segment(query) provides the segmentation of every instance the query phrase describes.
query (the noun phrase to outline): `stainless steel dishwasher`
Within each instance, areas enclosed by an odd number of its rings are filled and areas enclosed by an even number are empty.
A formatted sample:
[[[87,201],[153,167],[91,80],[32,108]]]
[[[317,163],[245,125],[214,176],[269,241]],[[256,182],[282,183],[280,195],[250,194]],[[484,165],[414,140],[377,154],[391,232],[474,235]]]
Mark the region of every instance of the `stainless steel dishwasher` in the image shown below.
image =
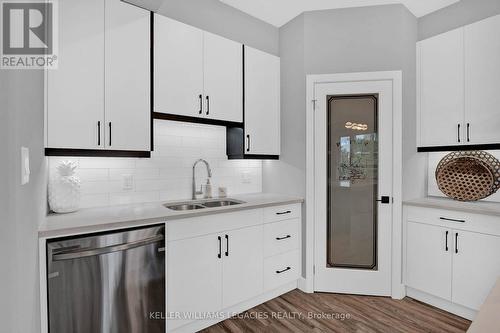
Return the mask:
[[[49,330],[50,333],[165,333],[165,230],[163,225],[151,227],[52,240],[47,243]]]

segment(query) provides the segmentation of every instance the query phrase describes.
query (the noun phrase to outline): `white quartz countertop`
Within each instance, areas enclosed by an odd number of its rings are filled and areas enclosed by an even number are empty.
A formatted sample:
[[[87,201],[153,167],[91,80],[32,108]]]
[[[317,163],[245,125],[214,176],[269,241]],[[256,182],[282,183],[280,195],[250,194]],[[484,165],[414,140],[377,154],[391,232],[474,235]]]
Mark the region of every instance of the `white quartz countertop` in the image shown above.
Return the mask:
[[[452,210],[476,214],[500,216],[500,203],[480,201],[478,202],[461,202],[446,198],[430,197],[425,197],[427,198],[422,198],[404,201],[403,204],[412,206],[441,209]]]
[[[230,196],[229,199],[235,199],[245,202],[237,205],[213,208],[209,208],[187,211],[177,211],[171,210],[163,206],[167,202],[136,204],[123,205],[97,208],[83,209],[75,213],[63,214],[50,214],[39,227],[39,238],[49,238],[89,233],[115,229],[140,226],[180,219],[200,216],[245,210],[297,203],[302,203],[304,199],[285,195],[262,193],[256,194],[240,195]]]

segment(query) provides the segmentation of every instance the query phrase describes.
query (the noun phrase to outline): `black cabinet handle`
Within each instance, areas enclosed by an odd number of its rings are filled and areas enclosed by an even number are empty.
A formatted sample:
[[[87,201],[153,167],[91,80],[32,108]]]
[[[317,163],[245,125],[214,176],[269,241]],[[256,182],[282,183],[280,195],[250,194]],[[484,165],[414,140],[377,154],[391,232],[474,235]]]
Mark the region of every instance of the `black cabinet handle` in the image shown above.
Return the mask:
[[[462,125],[458,124],[458,142],[460,143],[461,142],[460,135],[460,130],[461,126]]]
[[[225,256],[228,257],[229,255],[229,236],[227,235],[225,235],[226,243],[226,249]]]
[[[467,123],[467,142],[470,142],[470,123]]]
[[[113,145],[112,144],[112,124],[113,123],[109,122],[109,146]]]
[[[247,150],[245,151],[250,152],[250,135],[245,136],[247,137]]]
[[[206,96],[207,104],[207,110],[206,115],[209,115],[210,109],[210,100],[209,96]]]
[[[202,96],[203,97],[200,93],[199,98],[199,106],[200,106],[199,110],[199,114],[201,115],[203,111],[203,106],[202,102],[203,104],[202,98],[203,100]]]
[[[442,217],[440,217],[440,220],[455,222],[463,223],[467,222],[465,220],[453,219]]]
[[[97,145],[100,146],[101,144],[101,122],[99,121],[97,122],[98,132],[98,140]]]
[[[457,232],[455,235],[455,253],[457,254],[459,253],[458,246],[458,238],[459,234]]]
[[[446,238],[445,249],[447,253],[449,250],[448,243],[448,239],[449,231],[446,231]]]
[[[281,212],[277,212],[276,215],[283,215],[293,213],[289,210],[287,211]]]
[[[285,272],[291,270],[291,267],[287,267],[287,268],[280,271],[281,270],[276,271],[277,274],[280,274]]]
[[[279,240],[284,240],[292,237],[290,236],[292,235],[288,235],[284,237],[277,237],[276,240],[281,241]]]
[[[383,204],[390,204],[391,200],[391,197],[387,196],[382,196],[381,199],[378,199],[375,201],[380,202]]]
[[[219,249],[218,258],[222,258],[222,238],[219,236],[218,235]]]

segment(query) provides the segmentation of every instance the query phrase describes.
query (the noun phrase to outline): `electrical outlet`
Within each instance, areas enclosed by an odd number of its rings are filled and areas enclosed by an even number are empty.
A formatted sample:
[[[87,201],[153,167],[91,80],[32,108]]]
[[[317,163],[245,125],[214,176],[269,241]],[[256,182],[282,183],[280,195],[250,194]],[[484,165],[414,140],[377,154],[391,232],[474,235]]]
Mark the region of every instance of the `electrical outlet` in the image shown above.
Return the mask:
[[[246,171],[244,172],[242,172],[241,176],[241,180],[243,184],[248,184],[252,183],[251,175],[250,172]]]
[[[122,189],[125,190],[133,190],[134,188],[134,176],[130,174],[124,174],[126,175],[122,175]]]

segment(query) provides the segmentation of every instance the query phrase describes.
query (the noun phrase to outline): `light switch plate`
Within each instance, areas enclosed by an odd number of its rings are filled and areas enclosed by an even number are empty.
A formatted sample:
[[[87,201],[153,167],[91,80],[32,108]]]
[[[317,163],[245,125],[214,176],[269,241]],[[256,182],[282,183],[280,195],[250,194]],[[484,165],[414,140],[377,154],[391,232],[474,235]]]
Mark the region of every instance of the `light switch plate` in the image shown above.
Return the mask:
[[[245,171],[241,173],[241,179],[243,184],[250,184],[252,181],[250,173],[251,172]]]
[[[126,174],[122,175],[122,189],[125,190],[133,190],[134,188],[134,176],[131,174]]]
[[[25,147],[21,147],[21,185],[25,185],[25,184],[29,183],[30,177],[30,166],[29,149]]]

